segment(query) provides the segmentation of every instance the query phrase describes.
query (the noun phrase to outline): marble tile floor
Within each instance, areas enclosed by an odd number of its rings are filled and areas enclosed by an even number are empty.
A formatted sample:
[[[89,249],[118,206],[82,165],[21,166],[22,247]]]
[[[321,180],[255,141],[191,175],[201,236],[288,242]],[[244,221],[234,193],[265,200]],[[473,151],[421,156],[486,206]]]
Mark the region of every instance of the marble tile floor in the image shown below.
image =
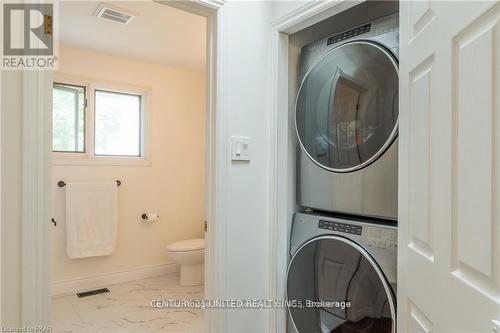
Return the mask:
[[[81,333],[79,332],[100,333],[157,332],[179,332],[198,333],[203,331],[203,310],[188,308],[154,308],[150,306],[151,299],[187,299],[194,300],[203,298],[203,286],[183,287],[178,284],[178,274],[169,274],[164,276],[150,278],[124,283],[107,286],[110,292],[102,294],[79,298],[74,294],[57,295],[52,298],[52,320],[53,332]]]

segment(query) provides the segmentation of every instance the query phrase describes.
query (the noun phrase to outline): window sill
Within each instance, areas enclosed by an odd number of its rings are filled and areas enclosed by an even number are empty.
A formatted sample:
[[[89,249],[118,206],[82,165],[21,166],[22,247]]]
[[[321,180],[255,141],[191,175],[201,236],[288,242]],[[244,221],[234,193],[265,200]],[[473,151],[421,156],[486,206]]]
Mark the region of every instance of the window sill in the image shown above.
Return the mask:
[[[64,156],[64,154],[53,154],[53,165],[62,166],[151,166],[151,162],[149,159],[142,157],[130,157],[108,156]]]

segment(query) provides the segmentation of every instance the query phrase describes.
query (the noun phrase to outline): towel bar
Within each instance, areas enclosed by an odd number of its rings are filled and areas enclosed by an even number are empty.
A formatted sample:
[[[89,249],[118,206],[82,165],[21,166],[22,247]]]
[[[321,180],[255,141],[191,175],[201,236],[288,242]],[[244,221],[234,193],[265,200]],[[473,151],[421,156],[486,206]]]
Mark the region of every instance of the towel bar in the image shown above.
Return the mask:
[[[56,184],[60,187],[62,187],[66,186],[66,183],[64,181],[60,181]],[[120,180],[116,180],[117,186],[121,186],[121,182]]]

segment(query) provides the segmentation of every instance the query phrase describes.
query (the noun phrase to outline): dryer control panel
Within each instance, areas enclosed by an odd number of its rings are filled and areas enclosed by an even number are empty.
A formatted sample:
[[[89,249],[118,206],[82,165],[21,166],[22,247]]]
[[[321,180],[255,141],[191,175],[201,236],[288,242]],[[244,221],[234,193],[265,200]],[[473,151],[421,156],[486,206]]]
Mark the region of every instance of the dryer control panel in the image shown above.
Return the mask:
[[[356,36],[370,31],[371,27],[371,24],[365,24],[365,25],[346,31],[343,32],[333,36],[327,39],[327,45],[334,44],[332,43],[337,43],[344,40],[349,39]]]

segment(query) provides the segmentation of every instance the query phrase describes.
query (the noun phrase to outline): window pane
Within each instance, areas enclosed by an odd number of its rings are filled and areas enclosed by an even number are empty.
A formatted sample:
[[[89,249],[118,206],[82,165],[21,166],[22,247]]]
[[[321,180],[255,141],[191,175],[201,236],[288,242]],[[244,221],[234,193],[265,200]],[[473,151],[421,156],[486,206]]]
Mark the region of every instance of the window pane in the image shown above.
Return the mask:
[[[95,90],[95,155],[141,156],[140,140],[141,120],[141,96],[128,94]]]
[[[84,152],[85,130],[85,87],[54,83],[53,88],[53,151],[64,152]]]

